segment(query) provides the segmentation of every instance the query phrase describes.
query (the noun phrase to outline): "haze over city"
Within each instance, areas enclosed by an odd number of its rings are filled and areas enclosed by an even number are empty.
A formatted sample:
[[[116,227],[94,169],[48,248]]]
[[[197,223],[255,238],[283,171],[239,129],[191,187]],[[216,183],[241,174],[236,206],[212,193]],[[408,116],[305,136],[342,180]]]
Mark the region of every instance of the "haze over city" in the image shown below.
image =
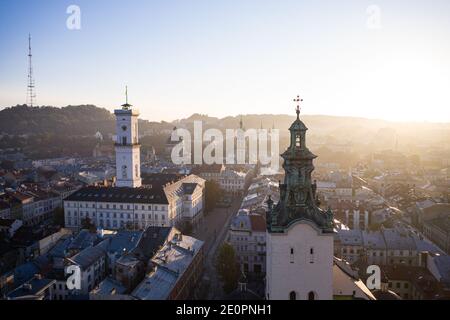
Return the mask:
[[[302,113],[362,117],[402,121],[450,122],[450,97],[447,92],[450,85],[450,23],[448,16],[450,5],[449,1],[342,1],[305,2],[301,1],[218,1],[133,1],[129,6],[117,1],[77,1],[81,14],[81,30],[69,30],[65,23],[70,15],[65,11],[72,1],[33,2],[21,0],[0,2],[0,68],[1,108],[25,103],[26,97],[28,34],[32,35],[34,75],[36,84],[36,104],[57,106],[92,104],[112,110],[124,101],[124,86],[129,85],[130,103],[140,109],[141,118],[156,121],[183,118],[195,112],[220,117],[241,114],[292,114],[291,98],[299,92],[305,99]]]
[[[401,316],[379,308],[378,300],[450,300],[450,50],[450,2],[446,0],[377,1],[225,0],[120,1],[116,0],[0,0],[0,301],[18,315],[23,308],[33,311],[33,303],[24,308],[7,301],[61,301],[62,313],[49,303],[41,304],[50,316],[62,319],[77,312],[96,317],[84,306],[96,300],[113,300],[114,304],[96,308],[104,319],[119,309],[131,317],[155,315],[210,319],[270,319],[278,315],[331,314],[330,319],[363,316],[406,318],[420,303],[397,309]],[[297,304],[296,300],[338,300],[341,308],[318,308],[316,304]],[[345,302],[367,299],[362,313]],[[78,301],[82,308],[64,307],[63,301]],[[378,315],[368,309],[374,305]]]

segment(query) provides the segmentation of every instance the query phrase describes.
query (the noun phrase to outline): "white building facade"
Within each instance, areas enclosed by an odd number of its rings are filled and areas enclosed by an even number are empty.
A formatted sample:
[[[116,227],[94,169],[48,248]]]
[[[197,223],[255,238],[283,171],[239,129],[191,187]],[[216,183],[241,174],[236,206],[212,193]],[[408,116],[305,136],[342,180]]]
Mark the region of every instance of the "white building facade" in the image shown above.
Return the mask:
[[[115,145],[116,157],[116,172],[117,170],[116,183],[117,187],[141,187],[140,166],[140,145],[138,139],[138,117],[139,113],[136,109],[132,109],[128,102],[122,106],[122,109],[118,109],[114,111],[116,118],[116,141]]]

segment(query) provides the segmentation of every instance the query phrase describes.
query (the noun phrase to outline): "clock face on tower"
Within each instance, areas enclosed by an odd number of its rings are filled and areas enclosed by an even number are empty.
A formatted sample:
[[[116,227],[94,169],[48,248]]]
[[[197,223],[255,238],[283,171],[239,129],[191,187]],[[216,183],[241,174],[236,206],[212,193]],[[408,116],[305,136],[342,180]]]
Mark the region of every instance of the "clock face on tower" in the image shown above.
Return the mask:
[[[123,131],[126,131],[127,130],[127,126],[124,125],[121,127]]]

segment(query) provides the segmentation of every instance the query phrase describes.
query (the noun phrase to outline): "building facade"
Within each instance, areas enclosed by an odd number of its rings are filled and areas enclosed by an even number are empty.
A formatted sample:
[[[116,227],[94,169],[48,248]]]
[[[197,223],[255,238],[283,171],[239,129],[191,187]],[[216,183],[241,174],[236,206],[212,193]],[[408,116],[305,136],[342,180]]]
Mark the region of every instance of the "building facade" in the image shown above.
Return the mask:
[[[246,274],[250,273],[258,275],[266,273],[266,225],[265,218],[258,214],[251,214],[246,210],[240,210],[238,214],[233,219],[231,223],[228,238],[228,240],[235,250],[242,271]]]
[[[203,213],[205,180],[191,174],[175,182],[164,185],[153,185],[149,187],[134,188],[124,187],[119,188],[109,187],[88,187],[81,189],[64,200],[65,227],[78,231],[83,226],[83,222],[87,217],[91,223],[98,227],[109,229],[125,229],[142,230],[149,226],[175,226],[185,221],[189,221],[194,225],[198,222]]]

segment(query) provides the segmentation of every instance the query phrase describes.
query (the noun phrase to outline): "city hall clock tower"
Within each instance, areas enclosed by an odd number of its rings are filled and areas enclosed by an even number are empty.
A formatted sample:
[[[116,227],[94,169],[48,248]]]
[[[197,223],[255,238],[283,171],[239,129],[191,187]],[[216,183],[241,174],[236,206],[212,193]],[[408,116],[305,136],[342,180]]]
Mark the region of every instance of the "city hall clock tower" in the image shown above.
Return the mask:
[[[141,187],[140,166],[140,145],[138,139],[138,119],[139,113],[137,109],[131,109],[132,105],[128,104],[128,95],[126,89],[126,103],[122,105],[122,108],[114,111],[116,118],[116,139],[115,143],[116,163],[116,187]]]

